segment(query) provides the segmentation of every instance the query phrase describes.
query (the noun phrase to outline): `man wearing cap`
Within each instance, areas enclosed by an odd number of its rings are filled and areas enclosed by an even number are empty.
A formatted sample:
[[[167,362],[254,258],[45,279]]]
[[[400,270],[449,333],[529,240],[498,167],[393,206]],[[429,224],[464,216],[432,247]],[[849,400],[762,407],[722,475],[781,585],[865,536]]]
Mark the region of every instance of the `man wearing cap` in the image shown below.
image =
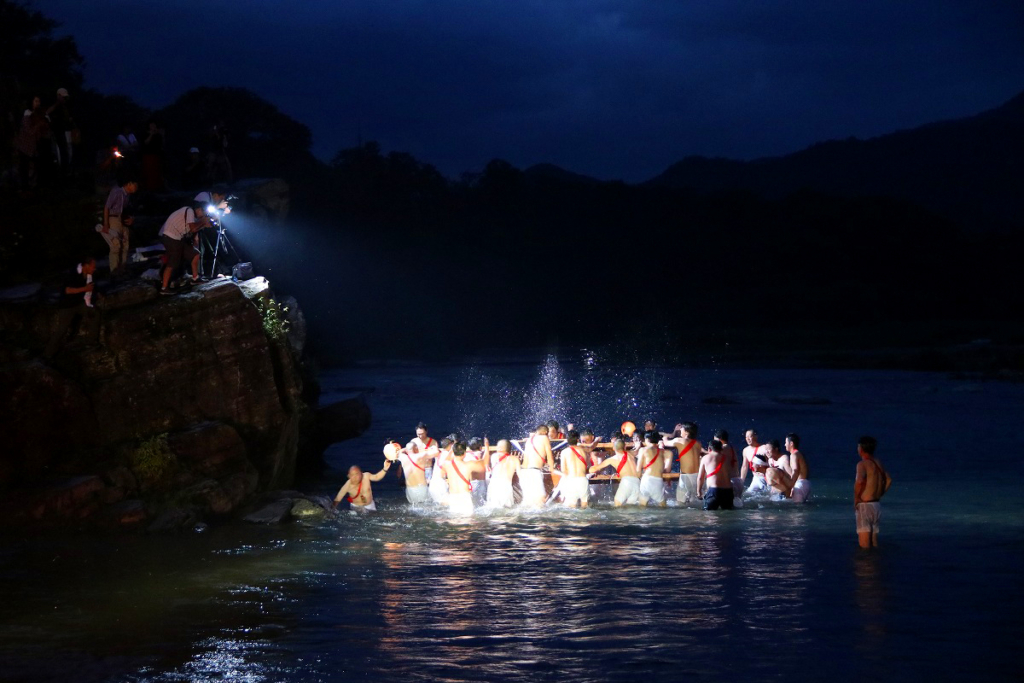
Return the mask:
[[[109,268],[111,275],[119,277],[123,275],[129,251],[129,235],[130,219],[128,219],[130,196],[137,191],[137,184],[133,179],[122,182],[111,189],[104,207],[102,224],[98,229],[109,248]]]

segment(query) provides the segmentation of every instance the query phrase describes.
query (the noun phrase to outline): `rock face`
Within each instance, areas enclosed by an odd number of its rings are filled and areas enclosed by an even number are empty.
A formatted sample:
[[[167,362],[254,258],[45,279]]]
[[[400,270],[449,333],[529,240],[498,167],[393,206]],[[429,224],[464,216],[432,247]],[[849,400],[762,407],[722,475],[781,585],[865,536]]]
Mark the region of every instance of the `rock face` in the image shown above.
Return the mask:
[[[0,526],[34,523],[60,526],[94,524],[139,526],[148,522],[166,526],[175,519],[191,523],[205,515],[230,513],[256,491],[290,487],[296,469],[301,428],[308,426],[312,412],[303,399],[303,380],[296,351],[285,336],[269,337],[255,299],[270,296],[265,281],[248,281],[243,288],[229,280],[217,280],[173,297],[158,297],[153,286],[136,281],[106,294],[79,332],[48,360],[41,357],[56,323],[56,309],[36,302],[0,302],[0,392],[9,404],[0,414],[0,429],[5,445],[0,452]]]

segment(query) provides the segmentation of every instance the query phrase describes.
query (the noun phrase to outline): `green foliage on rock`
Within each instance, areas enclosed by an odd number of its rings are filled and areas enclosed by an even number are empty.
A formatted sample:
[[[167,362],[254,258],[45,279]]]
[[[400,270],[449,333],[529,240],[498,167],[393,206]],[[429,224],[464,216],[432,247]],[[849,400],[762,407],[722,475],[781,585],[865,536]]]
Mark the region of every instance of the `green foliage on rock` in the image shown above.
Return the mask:
[[[289,326],[287,315],[289,308],[271,299],[258,298],[255,302],[257,307],[261,314],[262,318],[264,331],[271,340],[279,342],[283,342],[286,338]]]
[[[178,460],[168,445],[167,434],[160,434],[143,441],[129,454],[128,465],[139,482],[140,488],[147,489],[161,488],[161,484],[166,483],[178,470]]]

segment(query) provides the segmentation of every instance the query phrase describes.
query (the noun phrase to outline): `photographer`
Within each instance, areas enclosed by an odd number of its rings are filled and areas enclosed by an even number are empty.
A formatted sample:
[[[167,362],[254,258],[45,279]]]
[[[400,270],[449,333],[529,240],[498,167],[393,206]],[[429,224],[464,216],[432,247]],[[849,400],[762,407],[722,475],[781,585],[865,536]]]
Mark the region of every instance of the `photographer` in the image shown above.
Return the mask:
[[[201,192],[193,198],[194,206],[203,207],[209,220],[207,226],[209,230],[200,229],[197,241],[200,256],[199,267],[201,278],[206,281],[207,269],[209,265],[209,277],[215,277],[216,273],[212,272],[213,264],[208,262],[214,252],[214,246],[217,240],[216,230],[219,224],[219,218],[230,213],[227,191],[219,185],[210,190]]]
[[[197,207],[185,206],[172,213],[166,220],[158,233],[165,248],[167,260],[162,275],[162,284],[160,292],[163,296],[173,294],[169,287],[171,277],[183,261],[191,264],[192,274],[191,283],[199,282],[199,254],[194,247],[199,229],[210,226],[210,222],[205,212],[205,206],[195,206]]]

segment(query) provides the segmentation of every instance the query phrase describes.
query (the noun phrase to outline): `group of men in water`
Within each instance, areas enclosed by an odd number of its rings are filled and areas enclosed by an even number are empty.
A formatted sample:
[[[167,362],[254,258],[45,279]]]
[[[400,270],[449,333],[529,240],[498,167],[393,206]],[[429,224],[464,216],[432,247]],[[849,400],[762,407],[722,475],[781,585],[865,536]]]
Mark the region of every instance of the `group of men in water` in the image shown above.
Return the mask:
[[[509,508],[518,505],[514,482],[519,486],[518,506],[537,509],[560,499],[564,506],[588,508],[597,481],[618,481],[613,505],[666,505],[666,490],[676,474],[675,498],[679,505],[687,506],[702,501],[705,510],[742,508],[744,496],[771,496],[804,504],[812,495],[808,463],[800,448],[799,434],[787,434],[783,447],[776,439],[762,445],[755,429],[745,431],[746,446],[738,454],[725,430],[719,430],[705,448],[698,440],[698,426],[690,422],[678,424],[672,433],[659,432],[653,420],[645,422],[643,432],[614,432],[606,443],[590,429],[561,431],[557,422],[549,420],[517,444],[503,438],[492,448],[487,438],[464,439],[453,433],[439,442],[429,435],[427,424],[417,424],[415,437],[403,446],[389,438],[385,446],[385,461],[381,470],[372,474],[352,465],[347,480],[335,498],[335,507],[347,496],[353,510],[375,511],[371,483],[382,480],[395,460],[400,464],[408,502],[413,505],[437,504],[458,515],[472,514],[476,507]],[[863,436],[857,447],[863,461],[858,465],[855,492],[858,532],[862,546],[877,545],[879,501],[892,480],[874,457],[875,439]],[[551,475],[552,489],[546,487],[545,474]]]

